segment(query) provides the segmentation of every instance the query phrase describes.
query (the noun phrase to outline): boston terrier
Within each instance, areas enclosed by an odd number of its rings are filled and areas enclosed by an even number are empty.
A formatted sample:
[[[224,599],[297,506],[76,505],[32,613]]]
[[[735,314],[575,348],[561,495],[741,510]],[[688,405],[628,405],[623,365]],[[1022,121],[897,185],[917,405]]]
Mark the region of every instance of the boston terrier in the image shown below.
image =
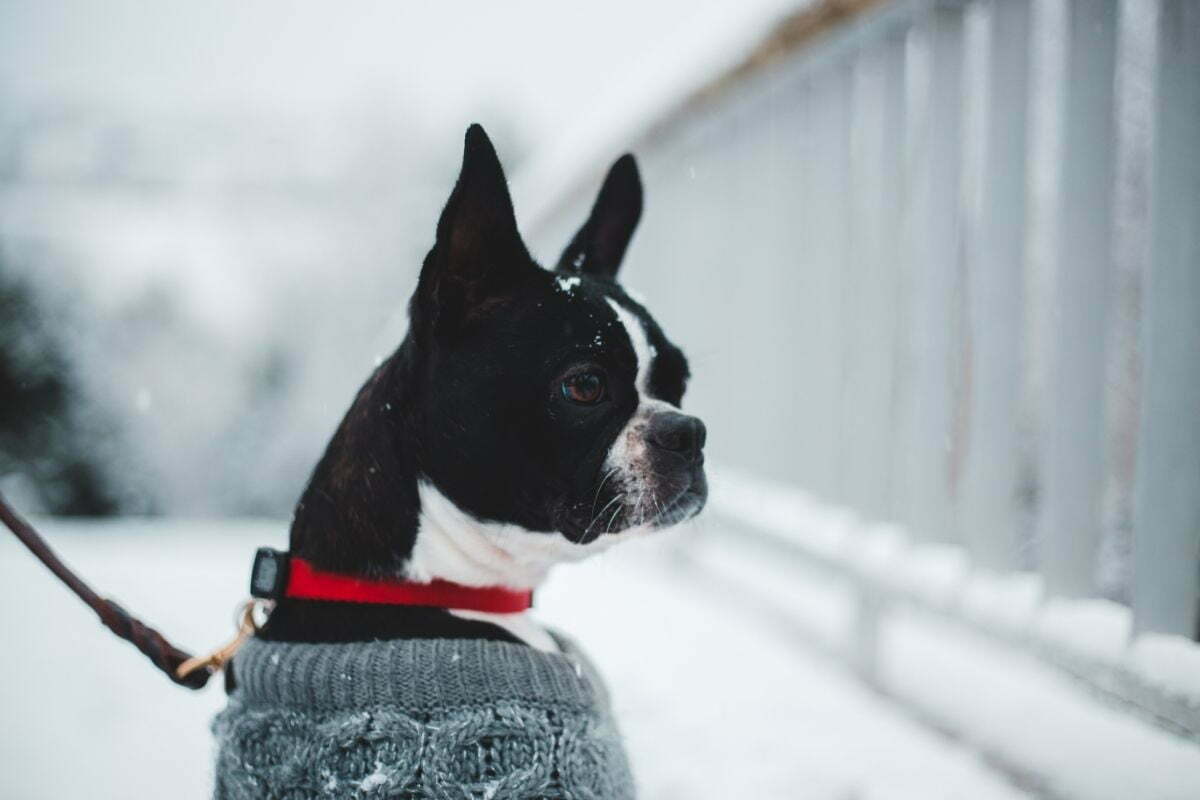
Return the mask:
[[[399,348],[367,379],[328,445],[297,505],[290,531],[290,556],[321,572],[378,581],[534,590],[554,564],[584,558],[620,542],[679,523],[699,513],[706,500],[703,422],[679,410],[689,376],[687,361],[640,301],[622,288],[615,278],[642,211],[642,188],[635,159],[627,154],[614,163],[586,220],[550,272],[536,264],[519,235],[505,176],[492,144],[480,125],[467,130],[461,172],[443,211],[409,305],[410,328]],[[525,612],[501,613],[448,607],[281,597],[258,637],[275,642],[337,643],[400,639],[481,639],[514,642],[553,652],[557,642]]]

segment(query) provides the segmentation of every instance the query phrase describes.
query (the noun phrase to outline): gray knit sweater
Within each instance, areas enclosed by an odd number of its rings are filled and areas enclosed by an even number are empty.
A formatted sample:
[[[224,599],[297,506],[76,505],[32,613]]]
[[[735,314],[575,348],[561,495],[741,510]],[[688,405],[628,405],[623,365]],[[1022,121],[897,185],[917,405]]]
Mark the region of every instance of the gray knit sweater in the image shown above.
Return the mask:
[[[572,642],[561,638],[564,654],[549,654],[524,645],[480,640],[402,640],[347,644],[290,644],[249,640],[233,661],[238,686],[213,724],[218,744],[215,797],[224,800],[376,797],[380,798],[614,800],[635,796],[625,755],[610,713],[607,693],[593,667]]]

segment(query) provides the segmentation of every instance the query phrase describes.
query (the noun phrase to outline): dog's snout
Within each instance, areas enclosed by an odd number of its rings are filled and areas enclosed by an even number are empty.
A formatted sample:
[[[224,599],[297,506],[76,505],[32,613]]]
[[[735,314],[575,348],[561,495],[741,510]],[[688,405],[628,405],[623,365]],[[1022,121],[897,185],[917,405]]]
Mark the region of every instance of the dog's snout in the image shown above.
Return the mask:
[[[655,416],[647,433],[648,442],[658,449],[674,453],[690,462],[699,461],[706,439],[706,429],[704,424],[699,418],[676,412],[669,412]]]

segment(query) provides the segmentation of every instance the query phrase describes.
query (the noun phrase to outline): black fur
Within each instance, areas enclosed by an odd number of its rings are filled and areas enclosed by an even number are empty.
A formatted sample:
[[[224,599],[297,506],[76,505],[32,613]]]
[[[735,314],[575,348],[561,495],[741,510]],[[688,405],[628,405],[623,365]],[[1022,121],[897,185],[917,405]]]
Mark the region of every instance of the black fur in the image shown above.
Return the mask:
[[[289,600],[274,610],[259,635],[266,640],[315,643],[335,643],[406,638],[466,638],[519,642],[517,638],[498,626],[485,622],[456,617],[443,609],[406,606],[394,606],[359,603],[340,603],[305,600]]]
[[[614,278],[642,213],[642,187],[633,155],[626,154],[615,162],[608,174],[588,219],[561,255],[557,265],[558,271],[577,272]]]

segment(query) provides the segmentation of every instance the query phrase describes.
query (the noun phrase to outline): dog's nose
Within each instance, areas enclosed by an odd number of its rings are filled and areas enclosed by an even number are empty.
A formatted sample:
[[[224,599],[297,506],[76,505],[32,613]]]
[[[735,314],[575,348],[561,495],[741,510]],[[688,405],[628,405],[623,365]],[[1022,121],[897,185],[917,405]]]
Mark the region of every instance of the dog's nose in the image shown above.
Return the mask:
[[[648,442],[658,449],[677,454],[690,463],[699,460],[706,440],[706,429],[704,424],[699,418],[676,412],[666,412],[655,416],[652,420],[647,433]]]

